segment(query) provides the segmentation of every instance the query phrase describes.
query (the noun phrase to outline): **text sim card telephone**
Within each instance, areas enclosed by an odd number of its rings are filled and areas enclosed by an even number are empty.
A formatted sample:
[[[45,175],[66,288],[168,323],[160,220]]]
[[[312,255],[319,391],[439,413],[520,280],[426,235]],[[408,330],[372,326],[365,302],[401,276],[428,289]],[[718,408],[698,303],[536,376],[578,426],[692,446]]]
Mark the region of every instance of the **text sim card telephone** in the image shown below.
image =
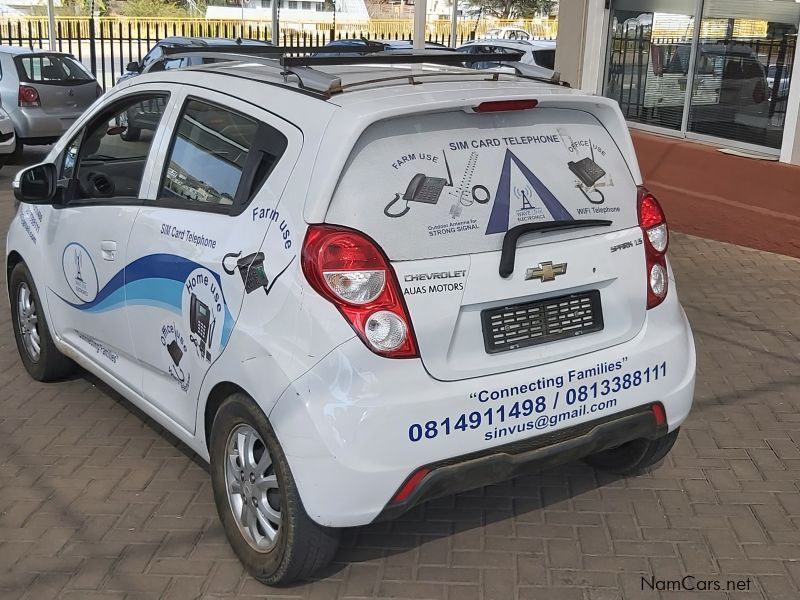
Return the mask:
[[[199,353],[208,360],[210,360],[210,353],[205,350],[211,343],[213,335],[216,319],[211,320],[211,314],[207,305],[198,299],[193,292],[190,299],[190,326],[191,332],[197,336],[199,343]]]
[[[440,197],[444,187],[452,187],[452,179],[446,155],[443,151],[445,165],[447,173],[447,178],[435,177],[429,177],[422,173],[415,174],[408,185],[402,199],[406,204],[404,208],[399,212],[391,212],[391,207],[396,203],[401,200],[400,194],[395,194],[395,198],[388,203],[384,209],[384,213],[387,217],[394,218],[402,217],[410,211],[410,202],[416,202],[434,205],[438,203]]]

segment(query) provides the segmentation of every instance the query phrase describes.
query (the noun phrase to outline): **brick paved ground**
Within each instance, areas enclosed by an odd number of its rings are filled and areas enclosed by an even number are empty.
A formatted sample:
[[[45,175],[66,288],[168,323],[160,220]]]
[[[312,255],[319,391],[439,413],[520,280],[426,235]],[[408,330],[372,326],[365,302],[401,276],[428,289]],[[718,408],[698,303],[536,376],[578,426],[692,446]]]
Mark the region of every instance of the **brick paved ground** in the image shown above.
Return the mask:
[[[395,522],[347,531],[336,561],[317,582],[274,591],[245,576],[227,545],[215,513],[206,469],[157,425],[88,375],[61,384],[41,385],[29,379],[17,359],[5,297],[0,303],[0,598],[138,599],[210,597],[330,598],[337,597],[447,598],[452,600],[529,598],[603,600],[722,598],[725,594],[642,592],[641,574],[667,580],[689,574],[706,579],[751,581],[751,591],[729,594],[732,599],[796,600],[800,592],[800,261],[676,234],[672,253],[684,303],[695,330],[699,357],[697,404],[670,458],[651,475],[619,480],[579,464],[431,503]],[[10,194],[0,193],[0,230],[4,231],[11,212]],[[0,189],[8,190],[10,167],[0,173]]]

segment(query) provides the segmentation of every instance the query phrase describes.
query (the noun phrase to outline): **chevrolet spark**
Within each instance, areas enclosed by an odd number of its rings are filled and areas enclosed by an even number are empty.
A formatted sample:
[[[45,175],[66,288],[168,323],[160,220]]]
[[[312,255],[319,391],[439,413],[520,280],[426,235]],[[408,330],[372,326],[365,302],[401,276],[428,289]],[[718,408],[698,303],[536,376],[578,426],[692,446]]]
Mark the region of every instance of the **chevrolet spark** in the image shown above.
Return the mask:
[[[53,382],[80,366],[99,377],[209,462],[217,511],[233,549],[250,572],[264,583],[279,584],[310,575],[333,557],[340,529],[392,518],[429,499],[497,482],[580,457],[597,467],[630,474],[653,466],[669,452],[692,405],[695,375],[693,340],[666,256],[669,234],[663,211],[644,186],[624,119],[614,102],[522,76],[419,64],[335,64],[320,66],[251,58],[135,77],[109,92],[73,125],[42,163],[22,171],[14,182],[18,206],[7,236],[7,274],[14,332],[21,360],[33,379]],[[134,110],[151,115],[154,126],[129,137],[120,117]]]

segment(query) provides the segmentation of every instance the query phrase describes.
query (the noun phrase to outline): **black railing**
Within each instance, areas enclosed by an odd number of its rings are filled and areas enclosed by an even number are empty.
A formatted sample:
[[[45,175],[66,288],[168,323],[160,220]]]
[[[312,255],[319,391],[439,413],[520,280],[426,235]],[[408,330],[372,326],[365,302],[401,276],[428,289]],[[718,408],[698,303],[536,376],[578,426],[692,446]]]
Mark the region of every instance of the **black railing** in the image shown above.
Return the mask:
[[[243,26],[232,22],[204,24],[202,28],[194,22],[148,22],[106,23],[95,29],[93,21],[89,20],[89,32],[77,22],[56,22],[55,50],[72,54],[82,62],[96,77],[104,90],[110,89],[124,72],[127,64],[134,61],[139,62],[158,41],[169,36],[234,38],[241,37],[259,40],[269,40],[271,36],[270,24],[247,23]],[[19,21],[0,28],[0,44],[26,47],[43,50],[50,49],[47,34],[41,23],[24,23]],[[375,37],[368,31],[347,32],[327,30],[318,30],[314,32],[301,32],[285,29],[281,32],[280,41],[282,46],[323,46],[333,40],[354,39]],[[451,41],[450,35],[430,34],[426,41],[449,46]],[[473,33],[457,36],[457,46],[475,38]],[[380,36],[380,39],[400,40],[404,38],[396,31],[393,36]]]

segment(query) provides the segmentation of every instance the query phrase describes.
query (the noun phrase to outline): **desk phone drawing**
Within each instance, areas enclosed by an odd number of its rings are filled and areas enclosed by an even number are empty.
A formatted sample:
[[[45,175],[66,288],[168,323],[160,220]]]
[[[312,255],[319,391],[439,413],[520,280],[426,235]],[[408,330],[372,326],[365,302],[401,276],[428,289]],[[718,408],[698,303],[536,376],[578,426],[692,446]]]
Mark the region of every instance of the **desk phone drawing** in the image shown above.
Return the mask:
[[[265,254],[261,252],[256,252],[240,258],[242,252],[226,254],[223,258],[222,265],[225,272],[230,275],[234,274],[235,270],[238,270],[241,277],[247,294],[261,288],[268,294],[280,276],[287,270],[294,260],[294,255],[289,262],[273,279],[270,283],[264,267]],[[228,268],[224,263],[231,258],[238,258],[235,268]]]
[[[406,204],[400,212],[392,212],[391,210],[394,205],[401,200],[400,194],[395,194],[395,198],[388,203],[384,209],[384,213],[387,217],[394,218],[398,218],[407,214],[411,210],[410,202],[416,202],[433,205],[437,204],[444,188],[453,186],[451,174],[445,151],[443,153],[447,174],[447,178],[435,177],[429,177],[422,173],[415,174],[409,183],[405,192],[401,198]]]
[[[189,338],[196,346],[200,357],[205,359],[210,362],[211,356],[209,349],[212,343],[216,322],[216,318],[211,318],[211,312],[208,306],[192,292],[190,300],[190,329],[193,335]]]
[[[595,162],[593,143],[589,139],[589,144],[591,153],[591,157],[582,159],[578,161],[570,161],[567,166],[573,174],[577,176],[581,183],[577,186],[588,201],[593,204],[603,204],[605,199],[603,193],[598,189],[594,188],[597,182],[606,175],[606,171]],[[596,193],[599,199],[592,199],[588,193]]]

